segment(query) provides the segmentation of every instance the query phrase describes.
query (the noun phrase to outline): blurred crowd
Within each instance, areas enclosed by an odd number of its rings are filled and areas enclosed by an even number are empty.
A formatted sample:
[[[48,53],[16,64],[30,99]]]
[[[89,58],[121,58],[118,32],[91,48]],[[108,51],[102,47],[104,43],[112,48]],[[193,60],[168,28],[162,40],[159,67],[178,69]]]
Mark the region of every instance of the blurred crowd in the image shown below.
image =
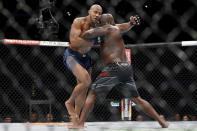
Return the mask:
[[[181,115],[178,113],[176,114],[172,117],[165,117],[164,115],[160,114],[160,116],[161,118],[166,120],[169,121],[197,121],[197,116],[195,115],[186,115],[188,114]],[[144,115],[139,114],[139,115],[136,116],[135,120],[138,121],[146,121],[150,120],[149,117],[148,117]]]
[[[161,117],[166,120],[169,121],[197,121],[197,115],[181,115],[178,113],[176,114],[172,117],[165,117],[164,115],[160,114],[160,118]],[[53,116],[54,115],[49,113],[47,114],[46,115],[44,119],[39,119],[39,117],[37,113],[32,113],[31,116],[31,118],[25,122],[35,123],[38,122],[38,123],[42,123],[43,121],[43,123],[56,122]],[[0,122],[3,123],[10,123],[14,122],[15,118],[13,116],[9,115],[4,117],[1,115],[0,116]],[[139,114],[132,120],[135,121],[150,121],[150,118],[148,116]]]
[[[44,119],[40,119],[40,118],[37,113],[32,113],[30,119],[25,121],[26,122],[34,123],[39,122],[40,123],[45,122],[46,123],[51,122],[55,122],[55,120],[52,113],[51,115],[50,113],[46,114],[45,118]],[[3,117],[1,114],[0,117],[0,122],[3,123],[9,123],[16,122],[16,118],[15,120],[14,116],[10,115]]]

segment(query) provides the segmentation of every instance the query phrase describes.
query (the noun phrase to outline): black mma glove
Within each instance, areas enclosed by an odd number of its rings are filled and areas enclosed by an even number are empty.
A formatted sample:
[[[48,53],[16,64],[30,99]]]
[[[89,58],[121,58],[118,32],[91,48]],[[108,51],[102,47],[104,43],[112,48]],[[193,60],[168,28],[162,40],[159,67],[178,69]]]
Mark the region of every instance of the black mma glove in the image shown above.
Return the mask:
[[[133,16],[130,17],[130,22],[129,22],[131,26],[140,25],[141,21],[141,18],[137,15]]]

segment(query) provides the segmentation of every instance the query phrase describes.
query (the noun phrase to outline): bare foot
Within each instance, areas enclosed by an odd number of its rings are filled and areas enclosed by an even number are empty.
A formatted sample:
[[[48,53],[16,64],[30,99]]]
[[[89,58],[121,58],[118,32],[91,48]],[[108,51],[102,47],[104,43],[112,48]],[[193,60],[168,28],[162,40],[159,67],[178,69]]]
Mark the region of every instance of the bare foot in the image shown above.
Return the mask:
[[[87,124],[86,126],[84,122],[80,122],[76,125],[74,125],[67,127],[70,129],[82,129],[87,128]]]
[[[70,103],[67,101],[66,100],[65,105],[70,116],[72,116],[76,114],[75,111],[74,106]]]
[[[71,121],[73,125],[71,126],[78,126],[79,124],[79,118],[77,114],[73,115],[70,116],[70,121]]]
[[[168,128],[169,127],[169,123],[165,121],[161,121],[163,122],[159,122],[159,123],[162,127],[163,128]]]
[[[78,124],[80,125],[76,125],[68,126],[69,129],[83,129],[87,127],[83,125]]]
[[[67,101],[66,100],[65,105],[66,107],[70,116],[70,118],[69,116],[71,123],[72,121],[72,126],[77,126],[79,123],[79,117],[75,112],[74,106],[70,103]]]

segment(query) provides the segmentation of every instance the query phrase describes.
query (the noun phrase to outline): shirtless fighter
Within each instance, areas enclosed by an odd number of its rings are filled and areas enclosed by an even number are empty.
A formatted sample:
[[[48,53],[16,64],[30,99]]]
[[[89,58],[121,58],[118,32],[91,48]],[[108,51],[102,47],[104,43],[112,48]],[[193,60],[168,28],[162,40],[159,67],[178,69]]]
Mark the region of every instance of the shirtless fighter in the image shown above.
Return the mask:
[[[80,17],[75,19],[71,27],[70,36],[70,43],[69,47],[65,50],[63,61],[66,68],[70,70],[73,73],[77,80],[77,84],[74,89],[70,97],[65,103],[65,105],[67,109],[71,119],[73,125],[76,125],[80,115],[82,106],[84,105],[84,103],[86,96],[89,85],[90,87],[91,81],[91,66],[92,62],[88,52],[94,44],[92,44],[98,42],[96,38],[89,40],[84,40],[81,36],[84,32],[91,28],[93,28],[101,25],[100,19],[102,15],[102,7],[96,4],[91,6],[89,11],[88,12],[89,15],[85,17]],[[128,31],[131,27],[129,23],[129,22],[121,24],[117,24],[117,26],[121,29],[121,33],[122,32]],[[135,21],[136,17],[130,17],[131,21]]]
[[[112,15],[108,14],[107,15],[103,15],[101,19],[101,22],[104,26],[88,30],[81,36],[85,39],[89,39],[94,38],[100,36],[104,36],[104,44],[101,45],[100,53],[105,66],[101,73],[98,76],[91,86],[91,89],[88,94],[84,107],[83,107],[78,126],[80,128],[84,127],[85,120],[89,111],[93,107],[96,96],[97,95],[105,93],[107,96],[107,94],[111,89],[117,85],[119,85],[119,91],[124,97],[129,98],[137,104],[142,107],[143,110],[149,115],[158,121],[162,128],[166,128],[170,125],[163,119],[161,119],[157,112],[154,109],[149,103],[140,97],[138,91],[137,91],[135,82],[133,78],[133,70],[131,65],[128,61],[125,51],[124,42],[121,36],[119,27],[115,26],[115,24]],[[131,21],[130,23],[131,27],[133,24]]]

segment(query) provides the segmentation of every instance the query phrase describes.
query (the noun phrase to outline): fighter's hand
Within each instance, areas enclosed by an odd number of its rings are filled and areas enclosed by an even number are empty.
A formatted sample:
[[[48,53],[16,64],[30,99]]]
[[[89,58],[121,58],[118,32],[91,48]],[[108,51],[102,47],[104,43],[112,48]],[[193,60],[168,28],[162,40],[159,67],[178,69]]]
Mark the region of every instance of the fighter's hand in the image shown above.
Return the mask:
[[[134,25],[140,25],[141,21],[141,18],[137,15],[133,16],[130,17],[130,22],[131,26]]]

